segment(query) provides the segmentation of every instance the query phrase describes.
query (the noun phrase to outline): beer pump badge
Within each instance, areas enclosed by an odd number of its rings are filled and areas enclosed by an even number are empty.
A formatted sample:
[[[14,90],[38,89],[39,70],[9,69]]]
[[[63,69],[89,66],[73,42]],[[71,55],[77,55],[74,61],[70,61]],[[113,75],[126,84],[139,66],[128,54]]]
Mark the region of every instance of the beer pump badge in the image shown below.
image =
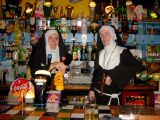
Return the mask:
[[[26,92],[29,91],[31,87],[28,81],[29,80],[27,80],[24,78],[19,78],[17,79],[12,83],[11,87],[11,91],[14,92],[20,92],[18,91],[22,92]]]
[[[22,96],[23,96],[31,89],[31,85],[29,84],[28,80],[27,80],[24,78],[19,78],[15,80],[12,84],[10,88],[8,99],[8,102],[13,103],[18,103],[22,101]]]

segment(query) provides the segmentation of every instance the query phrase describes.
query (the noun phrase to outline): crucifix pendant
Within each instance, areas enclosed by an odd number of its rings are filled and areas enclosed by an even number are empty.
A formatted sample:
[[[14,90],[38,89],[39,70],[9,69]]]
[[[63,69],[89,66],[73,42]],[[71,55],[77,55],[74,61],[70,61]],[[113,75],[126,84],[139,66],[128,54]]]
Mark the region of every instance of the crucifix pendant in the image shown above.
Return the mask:
[[[100,90],[101,88],[100,93],[101,97],[103,94],[103,88],[105,84],[106,75],[104,73],[103,76],[101,80],[100,82],[99,80],[99,82],[101,86]]]

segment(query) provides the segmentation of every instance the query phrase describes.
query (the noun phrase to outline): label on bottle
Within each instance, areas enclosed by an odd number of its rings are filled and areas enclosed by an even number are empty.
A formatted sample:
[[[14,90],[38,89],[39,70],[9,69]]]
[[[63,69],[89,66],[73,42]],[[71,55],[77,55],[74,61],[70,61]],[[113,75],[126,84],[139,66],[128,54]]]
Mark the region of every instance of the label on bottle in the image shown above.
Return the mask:
[[[133,28],[132,29],[136,31],[138,30],[138,25],[133,25]]]
[[[133,20],[132,23],[132,31],[135,35],[138,31],[138,22],[135,20]]]

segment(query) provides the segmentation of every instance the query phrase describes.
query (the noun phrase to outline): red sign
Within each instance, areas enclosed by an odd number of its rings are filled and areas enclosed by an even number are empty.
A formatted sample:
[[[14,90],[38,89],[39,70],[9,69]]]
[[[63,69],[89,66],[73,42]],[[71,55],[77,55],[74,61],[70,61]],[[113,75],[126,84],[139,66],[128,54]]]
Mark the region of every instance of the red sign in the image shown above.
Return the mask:
[[[12,83],[11,88],[12,93],[13,92],[26,91],[26,92],[30,90],[31,87],[28,81],[29,80],[27,80],[24,78],[19,78],[17,79]]]

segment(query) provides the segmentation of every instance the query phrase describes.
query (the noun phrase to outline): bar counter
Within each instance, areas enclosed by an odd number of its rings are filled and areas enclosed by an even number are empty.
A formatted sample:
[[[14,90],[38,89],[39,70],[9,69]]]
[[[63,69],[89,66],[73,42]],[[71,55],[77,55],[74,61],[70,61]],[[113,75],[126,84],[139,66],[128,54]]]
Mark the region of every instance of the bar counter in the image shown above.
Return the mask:
[[[84,108],[81,104],[81,106],[75,105],[66,105],[59,108],[60,109],[46,110],[45,108],[41,107],[37,107],[32,104],[26,105],[23,107],[21,106],[23,105],[17,105],[1,104],[0,107],[0,120],[84,120],[85,112]],[[142,106],[104,106],[98,105],[95,110],[94,113],[94,120],[111,120],[108,118],[110,117],[114,118],[118,116],[124,120],[159,120],[160,118],[160,107],[158,108]],[[105,119],[100,119],[103,118],[104,118],[105,116]],[[22,109],[22,107],[23,108],[23,112]]]

